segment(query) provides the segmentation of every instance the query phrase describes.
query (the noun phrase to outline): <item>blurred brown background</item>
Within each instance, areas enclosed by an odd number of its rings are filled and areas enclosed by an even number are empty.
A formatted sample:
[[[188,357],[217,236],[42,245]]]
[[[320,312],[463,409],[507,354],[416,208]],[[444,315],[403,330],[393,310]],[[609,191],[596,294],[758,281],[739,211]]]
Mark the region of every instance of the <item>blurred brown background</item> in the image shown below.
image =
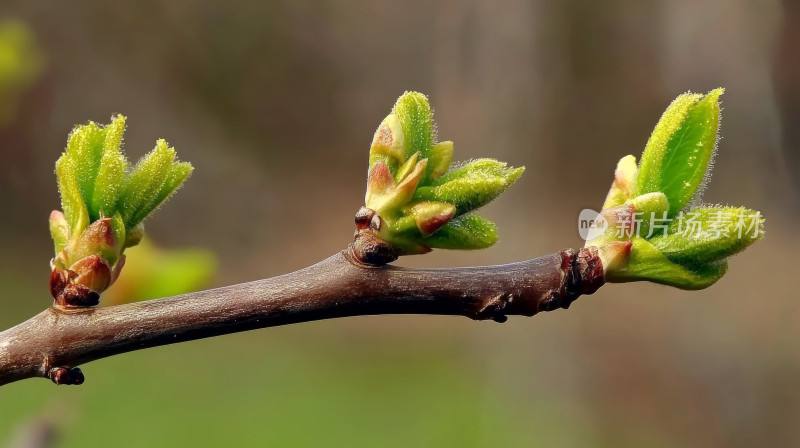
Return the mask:
[[[197,169],[181,192],[148,223],[148,235],[162,247],[205,247],[218,255],[218,285],[275,275],[309,265],[344,247],[351,240],[354,213],[362,203],[369,143],[375,128],[404,89],[426,92],[435,108],[440,139],[456,141],[456,160],[488,155],[528,169],[517,185],[485,212],[500,226],[502,240],[493,249],[472,253],[438,252],[401,261],[423,267],[511,262],[581,245],[575,222],[580,209],[601,206],[618,158],[640,153],[661,112],[678,93],[726,87],[720,148],[705,202],[742,205],[761,210],[767,218],[767,238],[733,260],[729,274],[711,289],[691,293],[648,284],[610,285],[567,310],[498,324],[443,317],[364,317],[270,329],[129,354],[86,365],[87,383],[80,388],[58,388],[39,379],[0,388],[0,444],[52,421],[56,446],[274,445],[279,446],[660,446],[800,446],[800,302],[794,280],[800,172],[800,6],[789,0],[531,1],[265,1],[76,2],[4,0],[0,6],[0,17],[28,25],[44,55],[44,69],[22,96],[13,119],[0,128],[0,328],[7,328],[48,306],[47,277],[52,248],[47,229],[47,214],[59,204],[52,167],[73,125],[91,120],[106,122],[113,112],[128,115],[125,151],[135,160],[163,136]]]

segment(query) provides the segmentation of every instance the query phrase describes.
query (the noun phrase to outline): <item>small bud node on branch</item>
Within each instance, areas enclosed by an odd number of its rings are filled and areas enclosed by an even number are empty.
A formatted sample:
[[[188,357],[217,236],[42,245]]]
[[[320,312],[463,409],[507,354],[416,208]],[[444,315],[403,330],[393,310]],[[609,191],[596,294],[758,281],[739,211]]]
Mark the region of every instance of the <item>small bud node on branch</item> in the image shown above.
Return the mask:
[[[50,380],[57,385],[79,385],[84,384],[85,378],[80,368],[74,367],[75,368],[54,367],[49,370],[47,375]]]

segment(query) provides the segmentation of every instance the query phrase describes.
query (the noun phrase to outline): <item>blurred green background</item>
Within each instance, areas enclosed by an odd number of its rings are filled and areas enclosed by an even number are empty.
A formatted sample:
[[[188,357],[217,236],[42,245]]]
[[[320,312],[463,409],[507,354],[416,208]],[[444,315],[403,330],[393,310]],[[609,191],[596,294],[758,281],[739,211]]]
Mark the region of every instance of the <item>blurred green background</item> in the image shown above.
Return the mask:
[[[609,285],[566,310],[497,324],[452,317],[402,316],[352,318],[275,328],[132,353],[85,365],[86,385],[58,388],[45,380],[31,380],[0,387],[0,445],[52,430],[54,446],[346,446],[350,447],[639,446],[800,446],[800,296],[794,283],[800,173],[800,10],[797,2],[734,0],[489,1],[207,1],[133,2],[6,0],[0,4],[0,22],[12,23],[25,61],[0,45],[0,116],[0,328],[10,327],[49,306],[48,261],[52,255],[46,217],[59,203],[52,169],[72,126],[90,120],[106,122],[113,112],[128,115],[125,152],[135,160],[163,136],[197,169],[183,190],[148,223],[148,235],[162,250],[198,255],[203,274],[185,287],[229,284],[275,275],[309,265],[346,246],[352,237],[354,213],[363,202],[368,147],[374,130],[399,95],[408,88],[428,93],[436,110],[440,139],[456,141],[456,160],[488,155],[529,169],[519,182],[485,213],[499,224],[502,240],[492,249],[471,253],[438,252],[400,260],[403,265],[444,266],[511,262],[581,245],[575,223],[580,209],[601,206],[619,157],[640,152],[663,109],[680,92],[725,86],[722,138],[713,179],[703,200],[759,208],[767,218],[767,238],[733,260],[728,276],[706,291],[686,292],[648,284]],[[20,70],[4,79],[4,71],[14,65]]]

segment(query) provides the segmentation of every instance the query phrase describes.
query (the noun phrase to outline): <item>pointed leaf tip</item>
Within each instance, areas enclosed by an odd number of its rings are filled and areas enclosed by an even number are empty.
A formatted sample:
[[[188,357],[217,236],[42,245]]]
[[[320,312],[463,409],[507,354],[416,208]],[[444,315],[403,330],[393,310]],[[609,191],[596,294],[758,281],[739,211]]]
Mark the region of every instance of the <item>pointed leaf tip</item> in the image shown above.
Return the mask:
[[[156,147],[142,158],[131,173],[126,177],[123,193],[120,199],[121,211],[126,223],[126,228],[132,228],[141,222],[159,205],[157,201],[159,194],[169,174],[169,170],[175,159],[175,150],[169,147],[165,140],[161,139],[156,142]]]
[[[416,152],[405,161],[398,169],[395,178],[397,182],[401,182],[415,168],[419,158],[421,152]]]
[[[120,193],[124,183],[127,160],[121,150],[121,144],[126,126],[126,117],[118,114],[105,129],[105,138],[99,167],[95,179],[90,202],[92,213],[98,217],[103,216],[111,216],[115,213]]]

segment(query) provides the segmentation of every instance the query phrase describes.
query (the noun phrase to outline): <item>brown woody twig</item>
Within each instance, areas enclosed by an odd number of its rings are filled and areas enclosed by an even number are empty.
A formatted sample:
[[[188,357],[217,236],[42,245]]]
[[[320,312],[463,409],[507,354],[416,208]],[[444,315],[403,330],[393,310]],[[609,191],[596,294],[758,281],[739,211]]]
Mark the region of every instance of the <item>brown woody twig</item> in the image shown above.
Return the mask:
[[[389,314],[418,314],[461,315],[479,320],[488,318],[503,323],[508,315],[532,316],[538,312],[566,308],[581,295],[594,293],[603,283],[603,270],[596,249],[565,250],[527,261],[495,266],[430,269],[405,268],[386,265],[371,266],[355,261],[351,248],[304,269],[273,278],[167,298],[109,307],[69,309],[52,307],[16,326],[0,333],[0,385],[32,377],[49,378],[57,384],[81,384],[84,374],[75,366],[106,357],[141,349],[260,328],[347,316]]]

